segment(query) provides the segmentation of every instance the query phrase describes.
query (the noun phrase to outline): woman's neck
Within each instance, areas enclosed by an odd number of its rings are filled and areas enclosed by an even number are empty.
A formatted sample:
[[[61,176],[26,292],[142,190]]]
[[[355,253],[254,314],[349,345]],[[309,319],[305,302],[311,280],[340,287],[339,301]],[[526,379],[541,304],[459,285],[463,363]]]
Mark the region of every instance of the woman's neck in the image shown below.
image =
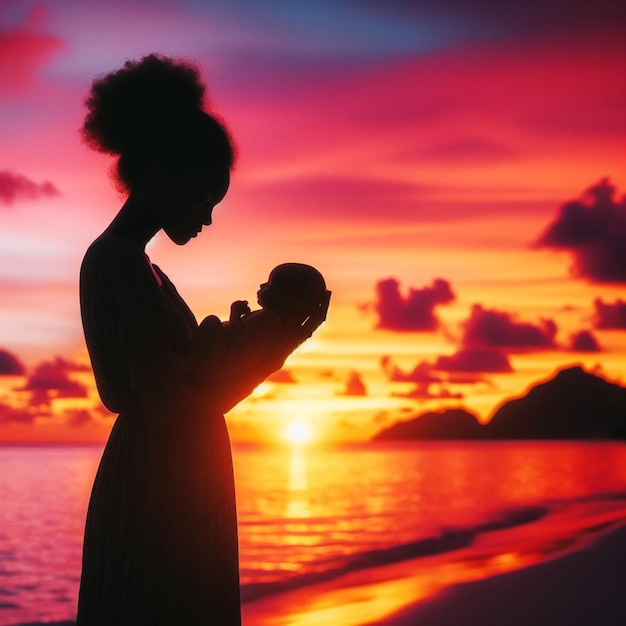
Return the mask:
[[[143,250],[147,244],[161,228],[158,208],[139,190],[130,194],[118,213],[104,232],[103,236],[112,235],[120,237],[132,242]]]

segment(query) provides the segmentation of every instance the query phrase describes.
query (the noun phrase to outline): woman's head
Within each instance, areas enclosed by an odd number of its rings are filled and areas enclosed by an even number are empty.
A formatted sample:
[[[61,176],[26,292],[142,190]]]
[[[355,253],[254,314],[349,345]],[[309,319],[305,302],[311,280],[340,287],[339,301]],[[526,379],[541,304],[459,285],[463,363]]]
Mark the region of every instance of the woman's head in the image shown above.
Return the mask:
[[[94,81],[86,103],[88,110],[83,126],[83,135],[89,145],[99,151],[118,156],[116,175],[119,186],[130,192],[140,183],[151,169],[156,167],[170,176],[184,175],[194,170],[222,173],[231,169],[234,162],[234,149],[228,131],[218,119],[204,110],[205,87],[200,79],[198,70],[193,65],[151,53],[139,61],[127,61],[122,68]]]

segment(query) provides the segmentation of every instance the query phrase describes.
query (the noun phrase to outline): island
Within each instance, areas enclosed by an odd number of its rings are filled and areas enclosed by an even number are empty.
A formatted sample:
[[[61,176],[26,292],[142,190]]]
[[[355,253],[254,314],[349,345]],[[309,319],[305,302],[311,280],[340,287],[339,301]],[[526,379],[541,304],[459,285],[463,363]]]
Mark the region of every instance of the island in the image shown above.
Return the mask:
[[[424,413],[381,430],[373,437],[373,441],[410,440],[458,440],[547,439],[574,440],[597,439],[626,439],[626,388],[606,380],[576,365],[558,371],[550,380],[535,385],[521,397],[508,400],[495,410],[489,421],[484,425],[469,411],[459,408]]]

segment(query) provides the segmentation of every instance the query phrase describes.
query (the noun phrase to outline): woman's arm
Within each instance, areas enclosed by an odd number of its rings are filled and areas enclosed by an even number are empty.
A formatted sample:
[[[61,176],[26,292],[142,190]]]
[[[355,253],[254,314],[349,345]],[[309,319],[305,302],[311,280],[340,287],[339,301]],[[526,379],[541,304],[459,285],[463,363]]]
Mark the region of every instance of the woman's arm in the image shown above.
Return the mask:
[[[311,310],[302,311],[282,326],[272,342],[250,367],[239,372],[231,371],[224,369],[219,377],[219,384],[210,386],[206,389],[207,399],[210,399],[221,412],[227,412],[252,393],[254,389],[270,375],[283,367],[285,361],[290,354],[315,332],[326,318],[330,299],[331,292],[327,291],[324,299]]]

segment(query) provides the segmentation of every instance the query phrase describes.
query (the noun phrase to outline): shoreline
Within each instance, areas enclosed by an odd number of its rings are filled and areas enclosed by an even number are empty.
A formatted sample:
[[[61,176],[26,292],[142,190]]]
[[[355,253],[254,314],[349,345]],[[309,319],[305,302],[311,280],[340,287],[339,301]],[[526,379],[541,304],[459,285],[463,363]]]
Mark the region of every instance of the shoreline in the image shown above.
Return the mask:
[[[620,626],[626,622],[626,517],[620,517],[580,531],[572,541],[551,537],[533,549],[519,554],[517,561],[501,549],[515,539],[515,533],[507,531],[496,541],[487,540],[457,551],[453,562],[445,555],[420,558],[346,574],[337,579],[243,604],[243,626],[320,626],[325,623],[346,626],[461,626],[476,624],[483,626],[588,626],[595,623],[604,626]],[[11,626],[73,626],[76,622],[66,621],[34,621],[15,623]],[[538,522],[537,531],[551,530]]]
[[[626,623],[626,538],[626,516],[607,516],[593,525],[573,530],[573,534],[564,537],[553,520],[531,524],[520,533],[520,529],[498,532],[470,547],[456,551],[452,560],[449,554],[416,559],[347,574],[337,579],[252,602],[243,605],[243,626],[315,626],[328,623],[349,626],[443,626],[478,623],[482,626],[519,626],[531,624],[557,626],[585,626],[595,623],[611,626]]]
[[[516,571],[509,572],[476,582],[455,585],[428,601],[408,606],[385,619],[363,624],[363,626],[442,626],[452,624],[476,623],[482,626],[525,626],[529,624],[557,626],[587,626],[591,624],[606,626],[619,626],[626,623],[626,522],[617,527],[601,533],[579,549],[568,551],[559,556]]]

